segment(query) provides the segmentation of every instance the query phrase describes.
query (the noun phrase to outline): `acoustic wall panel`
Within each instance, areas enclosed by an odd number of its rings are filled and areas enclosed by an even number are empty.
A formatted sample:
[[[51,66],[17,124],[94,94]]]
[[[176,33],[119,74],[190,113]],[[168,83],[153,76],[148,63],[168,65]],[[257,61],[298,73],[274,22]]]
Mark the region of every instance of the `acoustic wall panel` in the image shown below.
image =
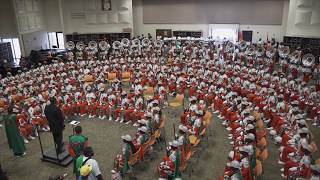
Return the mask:
[[[129,13],[119,13],[118,16],[119,23],[125,23],[126,24],[130,23],[131,20],[130,19]]]
[[[318,11],[313,11],[311,17],[311,24],[314,25],[320,25],[320,10]]]
[[[310,24],[311,17],[312,11],[298,11],[296,12],[295,23],[297,25],[301,25]]]
[[[118,23],[117,13],[113,13],[111,12],[107,14],[108,22],[108,23],[112,23],[110,24],[114,23]]]
[[[20,16],[18,17],[19,21],[19,26],[21,31],[27,31],[29,29],[27,19],[25,16]]]
[[[26,11],[31,12],[33,11],[33,0],[25,0]]]
[[[34,0],[32,1],[33,5],[33,11],[34,11],[38,12],[40,9],[40,0]]]
[[[143,0],[143,22],[146,24],[153,24],[157,23],[162,24],[240,24],[263,25],[281,25],[283,12],[284,2],[283,0],[237,0],[239,1],[231,0]]]
[[[40,16],[36,16],[36,27],[38,28],[42,28],[43,26],[41,19],[41,17]]]
[[[97,23],[101,24],[105,24],[108,23],[108,18],[106,13],[101,13],[97,14]]]
[[[30,30],[37,28],[36,27],[35,16],[31,15],[29,15],[28,18],[28,26]]]
[[[130,1],[128,0],[119,0],[119,10],[129,10],[130,6]]]
[[[88,10],[96,10],[97,9],[96,0],[85,0],[84,3],[85,1],[84,5],[85,3],[85,9]]]
[[[298,0],[297,5],[299,7],[309,7],[313,5],[313,0]]]
[[[17,0],[15,1],[16,3],[16,10],[18,14],[24,13],[25,11],[25,0]]]
[[[86,13],[85,16],[85,20],[86,24],[96,24],[97,22],[97,15],[94,13]]]

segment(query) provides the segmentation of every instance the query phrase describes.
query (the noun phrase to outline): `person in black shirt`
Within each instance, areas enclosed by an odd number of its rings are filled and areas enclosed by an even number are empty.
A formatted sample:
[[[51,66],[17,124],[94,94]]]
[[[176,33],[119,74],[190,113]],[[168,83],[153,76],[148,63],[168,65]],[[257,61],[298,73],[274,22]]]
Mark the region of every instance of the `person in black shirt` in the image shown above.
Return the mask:
[[[64,122],[64,118],[61,110],[56,104],[56,99],[53,97],[51,97],[50,100],[50,104],[45,107],[45,115],[49,123],[50,128],[52,132],[55,144],[57,148],[57,150],[56,148],[58,154],[62,153],[63,132],[63,131],[65,127]]]

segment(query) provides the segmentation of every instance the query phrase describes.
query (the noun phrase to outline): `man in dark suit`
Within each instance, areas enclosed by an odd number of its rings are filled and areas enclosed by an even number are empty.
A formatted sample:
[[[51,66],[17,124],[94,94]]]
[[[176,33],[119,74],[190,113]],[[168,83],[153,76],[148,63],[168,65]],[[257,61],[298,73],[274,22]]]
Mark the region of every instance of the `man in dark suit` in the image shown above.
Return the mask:
[[[63,132],[63,131],[65,127],[64,122],[64,118],[61,110],[56,104],[56,98],[52,97],[50,99],[50,104],[45,107],[45,115],[49,123],[50,128],[53,135],[54,141],[57,148],[57,150],[56,148],[58,154],[62,153]]]

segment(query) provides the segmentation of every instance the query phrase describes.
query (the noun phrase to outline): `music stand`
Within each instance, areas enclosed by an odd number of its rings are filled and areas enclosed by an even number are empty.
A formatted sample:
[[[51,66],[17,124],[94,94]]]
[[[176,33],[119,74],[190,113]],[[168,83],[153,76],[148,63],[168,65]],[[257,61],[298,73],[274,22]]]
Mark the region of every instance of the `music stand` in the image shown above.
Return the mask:
[[[75,134],[75,127],[80,124],[80,121],[73,120],[73,122],[72,120],[69,124],[73,127],[73,134]]]

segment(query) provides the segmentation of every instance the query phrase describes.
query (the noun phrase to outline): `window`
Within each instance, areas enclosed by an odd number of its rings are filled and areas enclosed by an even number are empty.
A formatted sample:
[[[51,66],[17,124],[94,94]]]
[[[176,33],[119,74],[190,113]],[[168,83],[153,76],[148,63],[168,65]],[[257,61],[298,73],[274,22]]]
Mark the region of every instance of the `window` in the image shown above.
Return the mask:
[[[237,34],[233,29],[229,29],[225,28],[227,29],[214,29],[212,32],[211,36],[212,36],[214,40],[221,41],[227,40],[230,41],[235,42],[237,39]]]
[[[64,44],[64,36],[62,32],[48,32],[48,36],[49,44],[50,48],[54,48],[65,49]]]
[[[12,38],[8,39],[2,39],[3,42],[10,42],[11,44],[12,51],[14,63],[14,65],[19,65],[21,57],[21,51],[20,47],[19,40],[18,38]]]
[[[209,24],[209,33],[212,38],[217,41],[222,41],[226,40],[230,41],[235,42],[238,40],[238,32],[240,25],[238,24]]]

